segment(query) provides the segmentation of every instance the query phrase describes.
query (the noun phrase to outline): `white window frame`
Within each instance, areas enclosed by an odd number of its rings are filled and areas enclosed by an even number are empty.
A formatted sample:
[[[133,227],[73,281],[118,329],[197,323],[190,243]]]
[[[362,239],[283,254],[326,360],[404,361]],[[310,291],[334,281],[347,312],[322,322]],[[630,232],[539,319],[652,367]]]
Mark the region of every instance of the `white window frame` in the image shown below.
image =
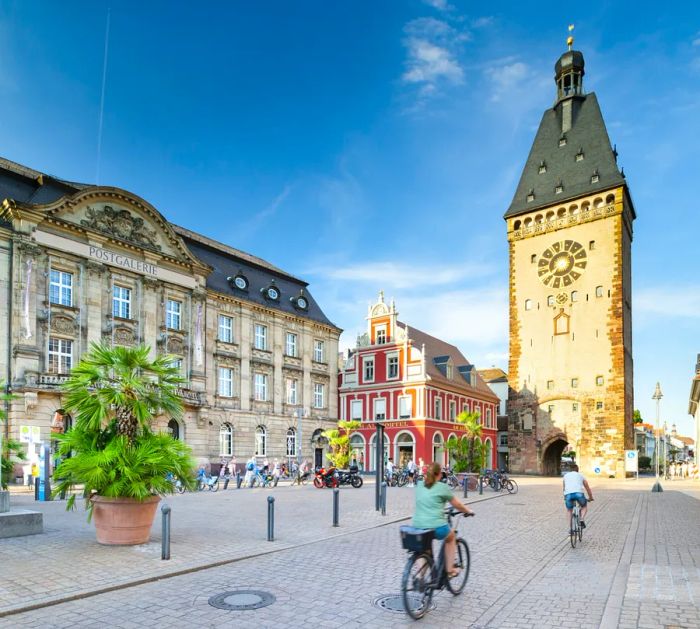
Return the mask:
[[[325,363],[325,341],[316,339],[314,341],[314,354],[313,358],[314,362],[321,363]]]
[[[350,419],[353,421],[363,421],[363,400],[350,400]],[[355,411],[359,408],[359,412]]]
[[[394,380],[399,378],[399,358],[398,354],[387,354],[387,365],[386,367],[387,379]],[[391,367],[392,361],[395,361],[396,370],[395,374],[391,375]]]
[[[218,394],[222,397],[234,397],[234,372],[233,368],[227,367],[219,367],[218,372]]]
[[[113,284],[112,315],[115,317],[126,319],[131,319],[131,298],[132,292],[131,288],[117,284]]]
[[[69,373],[72,367],[73,353],[73,340],[50,337],[48,346],[47,367],[49,373],[60,374],[65,374]]]
[[[449,379],[453,379],[453,365],[447,362],[446,367],[446,377]]]
[[[227,315],[219,314],[218,317],[218,340],[227,343],[234,343],[233,326],[233,317]]]
[[[50,303],[66,306],[72,306],[73,280],[73,273],[51,268],[50,273],[49,298]]]
[[[298,380],[294,378],[286,378],[286,403],[292,405],[298,404]]]
[[[254,399],[257,401],[267,401],[267,374],[255,373],[254,376]]]
[[[254,436],[255,442],[255,456],[267,456],[267,430],[265,426],[260,425],[256,427]]]
[[[387,334],[387,329],[386,325],[377,326],[375,330],[375,344],[379,345],[386,344],[388,339]]]
[[[399,419],[410,419],[412,416],[412,396],[408,395],[403,395],[398,397]]]
[[[296,429],[292,427],[287,429],[286,438],[286,457],[289,459],[296,457],[297,453],[296,436]]]
[[[362,383],[369,383],[374,382],[375,378],[375,360],[374,355],[370,357],[363,357],[362,362],[362,377],[363,375]],[[367,374],[368,373],[367,369],[369,365],[371,368],[371,378],[367,378]]]
[[[298,336],[296,333],[288,332],[286,333],[285,352],[286,355],[292,357],[298,357],[298,353],[297,349],[298,345]]]
[[[183,362],[183,358],[179,357],[172,360],[169,364],[169,366],[172,367],[176,368],[179,374],[182,374]]]
[[[381,421],[386,420],[387,416],[387,401],[385,397],[378,397],[373,400],[373,417],[375,421]],[[383,413],[380,411],[383,407]]]
[[[488,428],[492,427],[492,412],[491,408],[487,408],[486,411],[486,424]]]
[[[221,425],[219,433],[219,452],[220,456],[233,456],[233,426],[227,422]]]
[[[267,326],[260,324],[255,324],[254,329],[254,348],[260,350],[267,351]]]
[[[168,299],[166,306],[166,326],[168,329],[181,330],[182,310],[182,302],[174,299]]]
[[[321,383],[314,383],[313,398],[313,404],[314,408],[319,409],[325,408],[325,385]]]

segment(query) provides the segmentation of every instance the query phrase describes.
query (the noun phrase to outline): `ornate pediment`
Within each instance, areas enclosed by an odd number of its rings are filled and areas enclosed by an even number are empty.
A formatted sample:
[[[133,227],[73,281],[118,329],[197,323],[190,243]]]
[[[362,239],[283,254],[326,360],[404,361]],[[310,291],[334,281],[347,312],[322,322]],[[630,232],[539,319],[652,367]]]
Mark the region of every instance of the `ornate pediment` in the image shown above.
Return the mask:
[[[120,239],[142,247],[161,250],[161,246],[158,242],[158,236],[156,230],[149,228],[144,219],[121,207],[104,204],[100,206],[85,206],[85,218],[80,221],[81,225],[88,228]]]

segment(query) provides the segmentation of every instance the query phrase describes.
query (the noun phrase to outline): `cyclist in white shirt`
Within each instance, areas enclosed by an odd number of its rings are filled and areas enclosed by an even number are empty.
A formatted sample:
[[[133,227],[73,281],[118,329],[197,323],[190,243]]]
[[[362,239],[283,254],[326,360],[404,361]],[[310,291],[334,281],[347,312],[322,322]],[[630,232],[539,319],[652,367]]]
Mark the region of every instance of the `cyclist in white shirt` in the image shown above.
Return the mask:
[[[569,532],[571,528],[572,513],[575,501],[579,503],[581,507],[581,511],[580,520],[581,528],[585,528],[585,518],[587,511],[587,501],[584,495],[584,488],[588,496],[588,500],[593,501],[592,492],[588,483],[584,477],[578,470],[578,466],[574,464],[571,471],[567,473],[563,476],[563,488],[564,498],[568,514]]]

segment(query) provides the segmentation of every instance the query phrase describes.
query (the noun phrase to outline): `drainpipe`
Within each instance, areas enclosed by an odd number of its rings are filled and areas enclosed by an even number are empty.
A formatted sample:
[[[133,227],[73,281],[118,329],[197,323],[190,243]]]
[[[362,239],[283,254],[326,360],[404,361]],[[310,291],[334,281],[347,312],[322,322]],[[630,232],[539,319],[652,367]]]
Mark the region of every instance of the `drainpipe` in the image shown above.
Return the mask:
[[[12,345],[13,289],[13,240],[11,236],[9,243],[8,253],[9,257],[8,290],[8,295],[7,299],[8,307],[7,351],[7,356],[5,392],[8,397],[11,392],[11,367]],[[10,399],[5,399],[5,409],[6,419],[4,423],[4,436],[5,440],[9,439],[9,425]],[[2,452],[2,446],[3,436],[0,432],[0,452]],[[0,468],[0,487],[2,482],[2,472]]]

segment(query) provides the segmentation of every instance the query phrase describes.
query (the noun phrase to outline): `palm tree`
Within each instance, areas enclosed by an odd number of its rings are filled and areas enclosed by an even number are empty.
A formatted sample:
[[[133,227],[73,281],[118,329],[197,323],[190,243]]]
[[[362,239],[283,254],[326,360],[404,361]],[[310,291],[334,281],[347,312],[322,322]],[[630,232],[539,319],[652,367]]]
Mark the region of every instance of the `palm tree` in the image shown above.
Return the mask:
[[[469,412],[465,411],[456,416],[456,421],[464,426],[469,445],[468,452],[467,467],[467,471],[474,471],[472,468],[474,460],[475,448],[475,443],[477,438],[481,438],[482,430],[482,426],[479,420],[480,416],[480,412]]]
[[[72,370],[70,378],[64,385],[66,396],[64,408],[75,417],[76,425],[89,432],[95,432],[104,429],[111,421],[116,420],[116,434],[124,436],[131,445],[140,433],[148,432],[155,415],[160,412],[176,419],[182,416],[184,406],[176,390],[183,381],[170,356],[159,356],[151,360],[149,347],[142,345],[135,347],[109,346],[93,343],[90,350]]]

